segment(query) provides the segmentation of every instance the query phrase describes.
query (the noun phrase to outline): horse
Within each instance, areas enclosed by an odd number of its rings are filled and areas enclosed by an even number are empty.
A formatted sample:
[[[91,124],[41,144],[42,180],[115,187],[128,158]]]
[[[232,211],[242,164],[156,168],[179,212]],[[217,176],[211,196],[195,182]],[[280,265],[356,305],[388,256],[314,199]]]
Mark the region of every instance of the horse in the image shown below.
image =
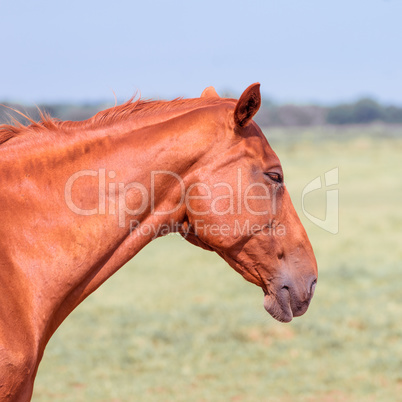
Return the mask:
[[[260,83],[247,87],[239,99],[221,98],[212,86],[205,89],[199,98],[164,101],[132,99],[125,103],[100,112],[88,120],[77,122],[56,120],[42,113],[40,122],[32,121],[26,125],[16,122],[0,126],[0,216],[0,400],[29,401],[32,396],[34,381],[46,344],[64,319],[89,295],[153,239],[176,231],[193,244],[216,253],[244,278],[262,289],[264,307],[277,321],[288,322],[306,311],[313,295],[317,279],[317,264],[311,244],[293,206],[285,185],[281,163],[253,118],[261,105]]]

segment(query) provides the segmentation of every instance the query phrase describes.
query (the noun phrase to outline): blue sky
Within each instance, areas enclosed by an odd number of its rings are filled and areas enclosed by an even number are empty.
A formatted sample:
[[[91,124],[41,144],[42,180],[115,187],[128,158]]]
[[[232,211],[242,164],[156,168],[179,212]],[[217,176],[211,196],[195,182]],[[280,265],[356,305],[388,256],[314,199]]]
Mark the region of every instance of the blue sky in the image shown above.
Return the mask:
[[[214,85],[218,91],[230,90],[239,93],[252,82],[261,81],[263,95],[281,101],[332,103],[353,100],[364,95],[370,95],[382,101],[402,104],[402,0],[346,0],[326,1],[320,0],[178,1],[74,0],[44,1],[0,0],[0,28],[2,36],[0,70],[0,101],[13,101],[37,103],[45,101],[113,101],[113,90],[120,100],[128,99],[138,89],[143,97],[171,98],[176,96],[195,97],[207,86]]]

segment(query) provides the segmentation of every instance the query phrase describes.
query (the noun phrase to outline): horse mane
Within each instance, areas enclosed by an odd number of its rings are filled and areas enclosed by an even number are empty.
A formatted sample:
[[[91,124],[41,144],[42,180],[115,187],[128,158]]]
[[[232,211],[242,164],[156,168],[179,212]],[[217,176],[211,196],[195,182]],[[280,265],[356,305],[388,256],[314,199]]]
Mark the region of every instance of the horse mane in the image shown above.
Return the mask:
[[[210,106],[222,103],[223,98],[199,98],[189,99],[177,98],[171,101],[159,100],[145,100],[141,99],[135,100],[133,98],[122,104],[99,112],[89,119],[81,121],[62,121],[52,117],[39,109],[40,121],[35,121],[25,114],[15,109],[5,106],[17,113],[29,121],[29,124],[25,125],[20,122],[16,118],[12,118],[12,124],[6,124],[0,125],[0,145],[15,137],[21,136],[28,133],[47,130],[50,131],[68,131],[74,129],[82,129],[91,130],[105,128],[111,125],[133,117],[139,118],[153,114],[172,111],[180,109],[187,110],[203,106]]]

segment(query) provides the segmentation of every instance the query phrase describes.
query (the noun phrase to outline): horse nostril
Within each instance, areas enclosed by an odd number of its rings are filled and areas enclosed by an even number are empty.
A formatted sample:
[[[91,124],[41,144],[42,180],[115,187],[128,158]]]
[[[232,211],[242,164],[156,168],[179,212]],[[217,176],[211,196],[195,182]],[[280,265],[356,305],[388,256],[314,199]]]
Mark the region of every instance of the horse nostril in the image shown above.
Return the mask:
[[[313,295],[314,293],[317,282],[317,279],[314,279],[311,284],[310,289],[310,294]]]

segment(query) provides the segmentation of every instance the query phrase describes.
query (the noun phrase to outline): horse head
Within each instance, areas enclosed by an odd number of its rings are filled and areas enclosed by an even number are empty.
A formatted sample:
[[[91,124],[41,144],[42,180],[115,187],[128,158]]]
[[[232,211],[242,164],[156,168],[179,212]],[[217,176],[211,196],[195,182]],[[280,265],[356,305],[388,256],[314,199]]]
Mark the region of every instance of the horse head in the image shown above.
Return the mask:
[[[290,322],[293,317],[302,315],[307,309],[313,295],[317,278],[317,265],[311,244],[295,210],[285,185],[281,163],[259,127],[252,119],[259,109],[261,102],[259,84],[253,84],[245,90],[237,102],[231,101],[224,102],[225,116],[224,122],[214,126],[216,131],[213,136],[219,137],[219,141],[211,150],[208,162],[194,174],[186,202],[185,236],[188,241],[199,246],[216,252],[247,280],[261,287],[264,293],[264,308],[276,319],[283,322]],[[210,87],[203,91],[202,97],[219,97],[214,89]]]

